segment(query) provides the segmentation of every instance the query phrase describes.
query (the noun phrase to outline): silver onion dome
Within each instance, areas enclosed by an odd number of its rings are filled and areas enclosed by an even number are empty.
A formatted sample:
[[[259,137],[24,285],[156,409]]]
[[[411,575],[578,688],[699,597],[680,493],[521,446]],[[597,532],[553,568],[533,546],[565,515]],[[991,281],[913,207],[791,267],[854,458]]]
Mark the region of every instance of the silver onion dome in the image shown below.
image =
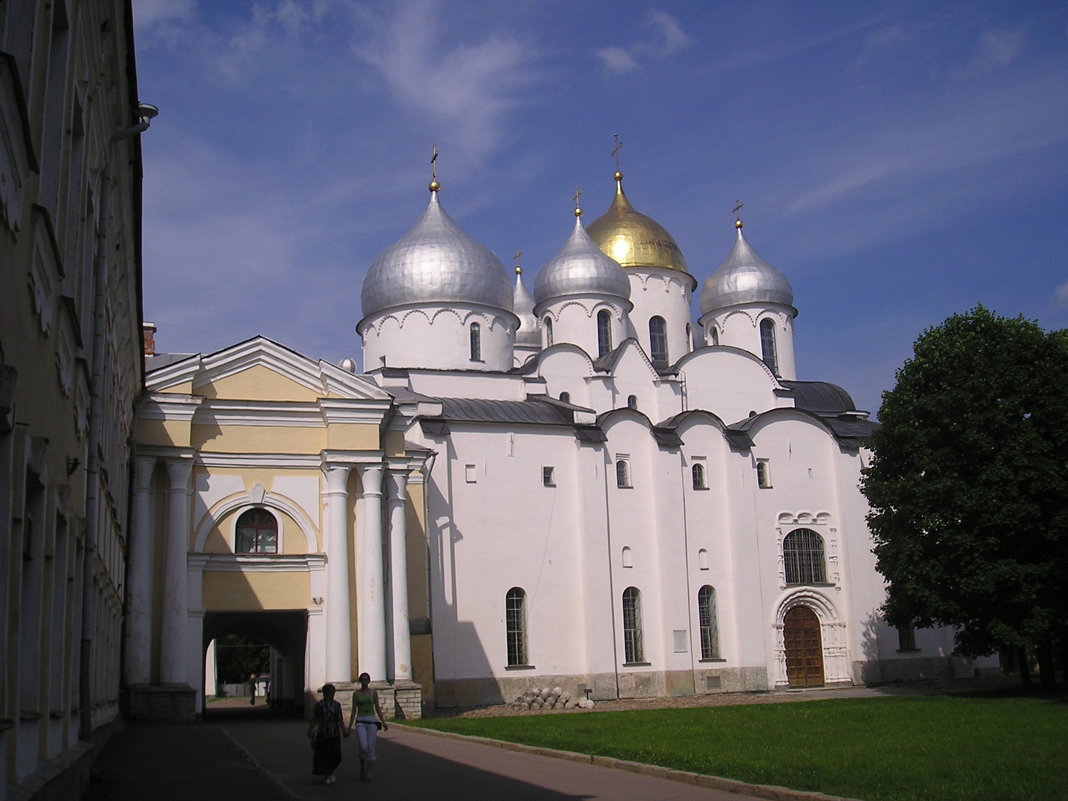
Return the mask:
[[[438,200],[435,180],[428,206],[421,218],[400,240],[381,253],[370,266],[362,286],[361,303],[364,317],[386,309],[418,303],[453,303],[476,304],[512,311],[513,292],[502,264],[492,252],[469,237],[443,210]]]
[[[603,253],[591,239],[580,222],[581,209],[576,209],[575,227],[564,247],[539,271],[534,284],[534,299],[539,304],[554,298],[579,295],[607,295],[629,302],[630,294],[630,282],[619,263]]]
[[[747,303],[771,303],[792,307],[793,301],[792,288],[784,275],[761,258],[750,246],[742,234],[742,225],[740,220],[735,223],[737,231],[737,239],[727,259],[704,283],[700,294],[699,305],[702,315],[730,306]]]
[[[538,318],[533,314],[534,301],[524,284],[522,280],[522,268],[517,265],[515,269],[516,277],[513,298],[513,311],[519,319],[520,323],[516,331],[516,346],[541,346],[541,337]]]

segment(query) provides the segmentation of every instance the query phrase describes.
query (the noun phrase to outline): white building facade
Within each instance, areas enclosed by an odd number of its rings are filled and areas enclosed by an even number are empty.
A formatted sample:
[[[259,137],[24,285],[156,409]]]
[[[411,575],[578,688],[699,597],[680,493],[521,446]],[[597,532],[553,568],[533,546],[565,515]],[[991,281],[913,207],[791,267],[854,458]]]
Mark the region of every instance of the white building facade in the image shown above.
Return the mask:
[[[736,241],[723,264],[700,284],[698,316],[689,311],[699,285],[666,228],[631,207],[619,173],[609,212],[585,228],[580,209],[560,251],[536,276],[532,293],[444,212],[435,180],[425,215],[373,263],[362,286],[363,371],[311,361],[261,337],[206,357],[151,359],[140,420],[133,552],[143,529],[146,563],[131,570],[130,586],[159,608],[159,622],[126,649],[140,687],[185,684],[203,703],[204,652],[213,637],[236,630],[259,636],[285,657],[276,701],[304,701],[325,681],[345,683],[367,670],[382,689],[394,688],[393,714],[415,715],[424,705],[458,706],[509,701],[529,688],[549,686],[597,699],[710,693],[971,675],[972,664],[951,657],[951,631],[895,632],[878,615],[886,591],[875,566],[859,483],[872,424],[841,387],[795,377],[793,293],[785,276],[754,253],[736,222]],[[261,511],[271,534],[263,548],[240,534]]]

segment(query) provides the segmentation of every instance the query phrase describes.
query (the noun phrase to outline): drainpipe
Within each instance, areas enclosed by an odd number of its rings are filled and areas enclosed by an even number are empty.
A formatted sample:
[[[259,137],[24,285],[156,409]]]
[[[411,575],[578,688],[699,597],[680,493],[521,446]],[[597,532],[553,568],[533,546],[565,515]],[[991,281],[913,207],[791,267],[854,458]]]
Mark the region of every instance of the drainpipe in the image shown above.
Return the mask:
[[[114,158],[116,144],[146,131],[159,109],[149,104],[138,104],[139,122],[114,134],[108,141],[100,194],[100,207],[94,268],[94,302],[92,320],[92,351],[90,391],[89,442],[86,470],[86,533],[83,561],[81,640],[79,671],[79,738],[88,741],[92,736],[92,668],[91,649],[96,627],[96,556],[99,538],[99,467],[102,432],[105,337],[105,311],[107,294],[108,234]]]

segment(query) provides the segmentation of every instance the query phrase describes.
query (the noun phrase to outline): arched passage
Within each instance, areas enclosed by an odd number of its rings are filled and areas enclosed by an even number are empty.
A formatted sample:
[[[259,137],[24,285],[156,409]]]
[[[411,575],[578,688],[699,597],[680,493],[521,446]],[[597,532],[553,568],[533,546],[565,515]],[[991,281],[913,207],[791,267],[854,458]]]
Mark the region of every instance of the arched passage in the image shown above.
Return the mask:
[[[272,653],[271,676],[271,704],[274,708],[302,713],[305,699],[305,647],[307,639],[307,612],[303,610],[286,611],[252,611],[206,612],[204,616],[203,639],[201,651],[202,662],[211,641],[225,635],[236,634],[260,640],[269,644]]]
[[[784,618],[783,632],[787,679],[790,687],[807,687],[822,686],[824,682],[823,647],[819,619],[814,611],[803,605],[797,605],[787,611]]]

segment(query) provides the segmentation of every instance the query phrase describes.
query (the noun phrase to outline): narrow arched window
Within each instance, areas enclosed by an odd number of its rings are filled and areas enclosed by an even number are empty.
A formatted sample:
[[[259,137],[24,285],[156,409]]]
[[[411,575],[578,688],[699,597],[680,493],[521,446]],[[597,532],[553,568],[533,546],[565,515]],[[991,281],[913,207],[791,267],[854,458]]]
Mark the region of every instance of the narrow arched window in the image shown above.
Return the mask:
[[[471,361],[482,361],[481,352],[481,329],[478,322],[470,324],[470,357]]]
[[[638,403],[636,395],[628,395],[627,407],[632,410],[638,410]]]
[[[698,598],[699,625],[701,644],[701,659],[715,659],[719,658],[718,626],[715,591],[713,587],[706,585],[699,590]]]
[[[650,351],[650,356],[652,361],[655,366],[667,366],[668,362],[668,348],[666,327],[666,323],[663,317],[655,316],[649,320]]]
[[[772,488],[770,473],[770,468],[768,460],[764,459],[758,459],[756,466],[757,482],[759,488],[766,489]]]
[[[511,666],[528,665],[527,658],[526,596],[524,589],[516,587],[509,590],[506,596],[506,627],[507,649],[507,664]]]
[[[597,331],[598,357],[603,357],[612,350],[611,319],[611,313],[607,310],[600,310],[597,315]]]
[[[274,516],[266,510],[261,508],[252,508],[241,514],[237,521],[235,541],[235,553],[277,553],[278,545],[278,524]]]
[[[691,468],[692,482],[693,489],[698,490],[707,489],[705,470],[704,465],[700,462],[693,463]]]
[[[709,341],[710,345],[715,346],[719,346],[719,336],[718,329],[713,327],[709,329]]]
[[[762,359],[769,369],[776,375],[778,375],[777,353],[776,349],[775,330],[775,325],[773,320],[766,318],[760,322],[760,335],[761,341]]]
[[[692,328],[691,324],[687,323],[685,327],[685,337],[687,352],[691,352],[694,348]]]
[[[624,591],[622,598],[622,610],[624,642],[624,663],[640,663],[644,661],[644,657],[641,606],[641,593],[637,588],[629,587]]]
[[[817,532],[807,529],[797,529],[786,535],[783,540],[783,554],[786,584],[813,584],[825,582],[825,559],[823,538]]]
[[[553,326],[551,318],[547,317],[544,320],[545,339],[546,347],[550,347],[554,344],[553,335]]]
[[[617,487],[622,488],[629,488],[631,485],[629,475],[629,466],[627,460],[623,459],[619,459],[616,463],[616,469]]]

